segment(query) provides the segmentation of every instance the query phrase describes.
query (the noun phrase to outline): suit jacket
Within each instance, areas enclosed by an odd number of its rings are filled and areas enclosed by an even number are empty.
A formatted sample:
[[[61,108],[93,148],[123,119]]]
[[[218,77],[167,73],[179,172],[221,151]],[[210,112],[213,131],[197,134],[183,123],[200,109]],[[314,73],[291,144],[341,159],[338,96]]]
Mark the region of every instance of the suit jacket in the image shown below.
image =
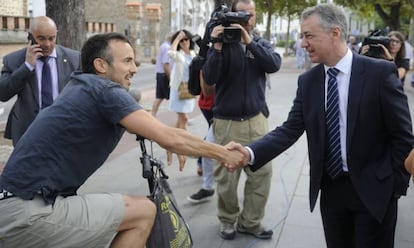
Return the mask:
[[[409,175],[402,165],[412,147],[413,141],[411,119],[406,95],[403,91],[402,84],[398,79],[395,64],[379,59],[374,59],[354,54],[353,59],[350,79],[347,115],[347,135],[346,139],[347,153],[346,157],[350,178],[359,196],[372,215],[379,221],[383,219],[389,200],[393,197],[405,195],[409,182]],[[256,170],[292,145],[306,130],[310,167],[310,187],[309,196],[311,212],[313,211],[318,195],[324,173],[327,154],[327,134],[325,118],[325,74],[324,67],[320,64],[299,76],[297,93],[287,119],[281,126],[276,128],[261,139],[249,145],[255,154],[255,164],[250,166],[252,170]]]
[[[35,71],[30,71],[25,64],[26,48],[8,54],[3,60],[3,67],[1,72],[0,85],[0,101],[7,101],[17,94],[17,99],[9,114],[4,137],[12,140],[14,146],[39,112],[39,93],[38,84]],[[71,49],[56,45],[56,57],[59,93],[69,80],[72,72],[80,69],[80,52]]]

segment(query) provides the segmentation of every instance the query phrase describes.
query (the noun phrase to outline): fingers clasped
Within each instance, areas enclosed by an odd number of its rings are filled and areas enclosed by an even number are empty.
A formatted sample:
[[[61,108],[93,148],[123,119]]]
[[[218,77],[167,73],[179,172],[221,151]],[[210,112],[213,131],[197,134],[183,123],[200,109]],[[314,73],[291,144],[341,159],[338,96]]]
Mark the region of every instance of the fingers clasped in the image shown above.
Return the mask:
[[[228,171],[232,172],[238,169],[238,168],[245,167],[248,163],[250,159],[250,155],[246,148],[240,144],[235,142],[229,142],[225,147],[228,151],[229,155],[229,159],[226,163],[222,164],[222,165],[226,167]],[[235,159],[230,160],[230,157],[232,157]]]

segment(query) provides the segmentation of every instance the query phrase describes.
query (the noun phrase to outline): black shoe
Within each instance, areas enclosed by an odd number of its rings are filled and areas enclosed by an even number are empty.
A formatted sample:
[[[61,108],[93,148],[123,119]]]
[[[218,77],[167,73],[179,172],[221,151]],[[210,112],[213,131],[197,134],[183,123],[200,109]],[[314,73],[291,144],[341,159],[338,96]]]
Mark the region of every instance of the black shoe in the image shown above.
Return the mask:
[[[208,200],[208,198],[214,195],[214,189],[208,190],[204,189],[200,189],[198,192],[186,198],[191,202],[195,203],[199,203]]]
[[[268,239],[272,238],[273,232],[272,230],[266,230],[262,227],[261,226],[258,228],[252,229],[248,229],[239,224],[237,224],[236,230],[240,233],[252,235],[259,239]]]
[[[234,228],[234,224],[226,223],[221,223],[220,226],[220,233],[219,233],[222,238],[226,240],[233,240],[235,237],[236,232],[235,232]]]

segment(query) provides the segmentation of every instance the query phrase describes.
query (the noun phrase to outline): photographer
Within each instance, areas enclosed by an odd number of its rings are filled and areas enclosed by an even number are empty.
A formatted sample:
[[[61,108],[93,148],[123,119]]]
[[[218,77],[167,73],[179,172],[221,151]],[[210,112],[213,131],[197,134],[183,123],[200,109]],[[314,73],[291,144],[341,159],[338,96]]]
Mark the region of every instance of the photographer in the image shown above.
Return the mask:
[[[269,42],[252,34],[256,19],[255,3],[251,0],[233,0],[232,12],[227,16],[249,16],[248,20],[238,23],[232,22],[227,26],[226,21],[218,20],[219,24],[214,26],[210,34],[213,45],[209,50],[203,69],[203,73],[206,83],[205,87],[215,87],[216,96],[213,111],[214,120],[213,125],[214,140],[219,144],[226,144],[232,140],[236,140],[242,144],[246,144],[263,136],[268,130],[268,123],[266,118],[268,111],[265,100],[266,73],[273,73],[279,71],[281,64],[280,55],[275,52]],[[235,225],[237,221],[237,232],[249,234],[261,239],[270,239],[273,234],[272,230],[265,229],[261,224],[264,214],[265,207],[269,194],[272,171],[271,164],[266,165],[254,173],[247,167],[239,169],[232,173],[223,168],[215,167],[214,175],[217,183],[218,207],[218,216],[220,223],[220,236],[224,239],[235,239]],[[243,209],[239,208],[237,190],[240,175],[242,170],[246,173],[247,179],[244,194]],[[236,36],[238,30],[241,37],[235,42],[228,42],[228,38]],[[218,12],[216,16],[225,16],[227,15]]]
[[[388,34],[388,37],[384,37],[383,41],[384,40],[387,46],[383,44],[379,43],[374,45],[370,44],[363,45],[360,53],[365,55],[369,55],[370,50],[375,49],[379,46],[380,48],[380,52],[378,57],[387,60],[392,61],[396,64],[398,71],[398,76],[403,84],[405,79],[406,74],[409,69],[409,60],[405,56],[405,49],[404,38],[403,34],[397,31],[393,31]]]

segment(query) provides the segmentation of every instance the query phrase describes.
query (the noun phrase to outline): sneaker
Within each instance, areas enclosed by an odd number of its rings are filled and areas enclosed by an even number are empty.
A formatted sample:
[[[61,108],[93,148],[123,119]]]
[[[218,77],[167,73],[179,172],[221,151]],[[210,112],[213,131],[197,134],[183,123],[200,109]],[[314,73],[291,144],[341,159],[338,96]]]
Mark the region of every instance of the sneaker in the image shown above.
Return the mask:
[[[239,224],[238,223],[236,228],[238,233],[239,232],[240,233],[252,235],[259,239],[268,239],[272,238],[273,232],[272,230],[266,230],[261,226],[258,228],[250,229],[246,228]]]
[[[227,240],[231,240],[235,238],[235,235],[236,233],[234,229],[234,224],[226,223],[221,223],[220,226],[220,235],[223,239]]]
[[[214,189],[208,190],[204,189],[200,189],[198,192],[186,198],[191,202],[195,203],[199,203],[208,200],[208,198],[214,195]]]

